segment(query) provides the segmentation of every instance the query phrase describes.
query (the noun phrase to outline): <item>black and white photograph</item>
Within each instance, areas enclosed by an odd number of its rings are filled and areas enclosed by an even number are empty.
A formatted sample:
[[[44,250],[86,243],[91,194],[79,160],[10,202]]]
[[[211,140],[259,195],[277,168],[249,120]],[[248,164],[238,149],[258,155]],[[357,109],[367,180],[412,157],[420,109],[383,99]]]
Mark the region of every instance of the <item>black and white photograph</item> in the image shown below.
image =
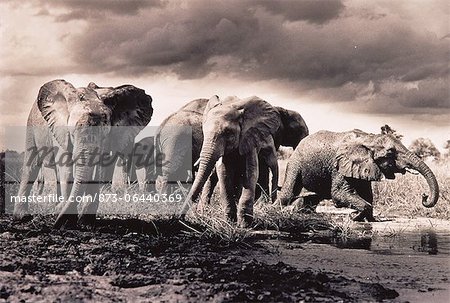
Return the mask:
[[[0,13],[0,302],[434,302],[450,302],[450,3],[442,0],[61,0],[1,0]]]

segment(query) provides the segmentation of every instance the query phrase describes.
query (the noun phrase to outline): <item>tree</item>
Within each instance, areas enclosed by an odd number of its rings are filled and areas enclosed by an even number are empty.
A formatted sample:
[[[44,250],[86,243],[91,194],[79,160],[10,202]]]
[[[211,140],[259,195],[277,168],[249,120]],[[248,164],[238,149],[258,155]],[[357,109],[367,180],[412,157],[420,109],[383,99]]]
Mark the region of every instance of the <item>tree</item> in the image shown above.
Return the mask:
[[[444,150],[446,150],[445,157],[450,158],[450,140],[447,140],[445,144],[444,145]]]
[[[2,151],[0,154],[0,214],[3,214],[5,211],[5,152]]]
[[[401,141],[401,140],[403,137],[403,135],[397,133],[397,131],[391,128],[389,125],[385,124],[385,125],[381,127],[381,134],[388,134],[393,136],[397,139]]]
[[[430,139],[426,138],[418,138],[413,141],[410,146],[409,149],[414,153],[420,157],[424,159],[428,157],[433,157],[437,160],[440,156],[440,152],[435,146]]]

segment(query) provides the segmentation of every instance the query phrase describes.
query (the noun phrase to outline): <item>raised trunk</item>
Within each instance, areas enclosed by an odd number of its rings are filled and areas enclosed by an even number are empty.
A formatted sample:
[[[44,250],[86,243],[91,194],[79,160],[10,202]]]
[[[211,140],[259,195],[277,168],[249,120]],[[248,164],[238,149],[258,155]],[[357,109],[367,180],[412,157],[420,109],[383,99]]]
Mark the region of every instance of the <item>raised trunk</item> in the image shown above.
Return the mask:
[[[193,185],[186,198],[184,206],[182,210],[182,214],[186,213],[190,207],[191,204],[196,201],[201,192],[217,161],[222,155],[219,151],[215,150],[215,144],[210,144],[203,147],[199,160],[199,169],[196,175]]]
[[[93,172],[93,168],[87,164],[89,159],[89,148],[80,147],[74,154],[74,158],[77,159],[75,165],[74,182],[68,200],[64,202],[64,205],[55,222],[54,227],[59,228],[63,226],[71,217],[76,221],[77,215],[77,204],[76,200],[78,196],[82,196],[86,190],[87,182],[91,181]]]
[[[430,195],[423,193],[422,196],[422,202],[423,206],[428,208],[432,207],[437,203],[439,195],[439,187],[436,178],[431,170],[419,157],[409,151],[406,156],[411,167],[419,172],[426,180],[430,190]]]

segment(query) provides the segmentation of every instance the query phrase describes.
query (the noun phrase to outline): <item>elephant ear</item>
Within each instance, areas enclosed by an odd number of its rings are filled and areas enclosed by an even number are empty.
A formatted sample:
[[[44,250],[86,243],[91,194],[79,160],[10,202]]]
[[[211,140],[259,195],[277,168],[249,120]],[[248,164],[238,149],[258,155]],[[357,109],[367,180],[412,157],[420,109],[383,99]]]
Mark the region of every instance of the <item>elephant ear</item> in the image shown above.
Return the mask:
[[[211,109],[221,105],[222,103],[217,95],[213,95],[208,101],[205,107],[203,114],[203,124],[205,123],[207,116],[207,114]]]
[[[295,149],[301,140],[305,138],[309,134],[309,130],[302,116],[298,112],[280,107],[275,107],[280,114],[281,122],[281,126],[276,135],[276,145],[280,145],[293,147]]]
[[[232,103],[242,112],[241,121],[241,135],[239,145],[239,152],[241,155],[245,154],[258,147],[265,146],[273,142],[273,135],[276,133],[280,126],[280,122],[277,110],[267,102],[257,97],[253,97]]]
[[[374,160],[372,151],[362,144],[352,143],[341,145],[337,152],[335,165],[338,172],[344,176],[347,177],[371,181],[377,181],[381,180],[382,172]]]
[[[204,115],[205,115],[213,108],[219,105],[221,105],[221,102],[218,96],[217,95],[213,95],[208,101],[204,110]]]
[[[93,89],[98,93],[99,97],[111,110],[111,125],[115,126],[110,133],[112,144],[117,150],[121,150],[130,146],[139,132],[150,122],[153,112],[151,96],[147,95],[144,90],[138,88],[132,85],[124,85],[114,88],[101,88],[97,87]]]
[[[112,110],[111,125],[116,126],[139,126],[143,128],[150,122],[153,112],[151,96],[147,95],[144,90],[138,88],[131,85],[124,85],[111,89],[98,97]]]
[[[45,84],[40,88],[37,99],[37,105],[44,119],[48,124],[55,138],[60,146],[64,147],[68,145],[69,133],[67,125],[69,116],[69,110],[70,106],[79,100],[78,92],[74,86],[64,80],[54,80]]]

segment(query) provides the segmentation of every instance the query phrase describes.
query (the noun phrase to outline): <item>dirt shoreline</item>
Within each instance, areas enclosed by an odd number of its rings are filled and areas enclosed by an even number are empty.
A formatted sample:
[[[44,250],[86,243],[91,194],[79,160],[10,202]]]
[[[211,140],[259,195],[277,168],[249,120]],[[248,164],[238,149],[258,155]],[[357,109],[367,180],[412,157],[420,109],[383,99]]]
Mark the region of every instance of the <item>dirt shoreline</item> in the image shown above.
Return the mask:
[[[368,302],[383,301],[404,302],[410,298],[408,291],[418,289],[416,298],[438,302],[441,294],[448,295],[448,280],[442,281],[448,276],[448,258],[431,258],[424,262],[367,253],[364,258],[355,258],[354,253],[361,257],[361,252],[339,249],[331,246],[308,243],[300,244],[290,244],[275,240],[250,240],[246,243],[228,245],[217,239],[200,239],[184,233],[176,223],[167,222],[160,226],[161,233],[157,236],[151,234],[151,223],[138,221],[104,221],[96,231],[82,230],[54,231],[51,227],[50,220],[35,220],[25,224],[13,225],[10,217],[0,217],[0,301],[11,302],[27,301],[84,302],[138,301],[143,302],[243,302],[247,301],[310,302]],[[401,266],[408,270],[394,275]],[[440,291],[446,285],[446,292]]]
[[[269,264],[274,264],[281,261],[302,271],[310,269],[319,270],[326,273],[330,272],[337,273],[349,279],[361,282],[378,283],[387,288],[396,290],[400,294],[392,302],[447,302],[450,297],[450,260],[448,256],[434,255],[421,256],[417,255],[385,255],[362,249],[343,249],[328,245],[311,243],[295,244],[273,240],[268,240],[259,242],[275,253],[261,254],[257,258]]]

